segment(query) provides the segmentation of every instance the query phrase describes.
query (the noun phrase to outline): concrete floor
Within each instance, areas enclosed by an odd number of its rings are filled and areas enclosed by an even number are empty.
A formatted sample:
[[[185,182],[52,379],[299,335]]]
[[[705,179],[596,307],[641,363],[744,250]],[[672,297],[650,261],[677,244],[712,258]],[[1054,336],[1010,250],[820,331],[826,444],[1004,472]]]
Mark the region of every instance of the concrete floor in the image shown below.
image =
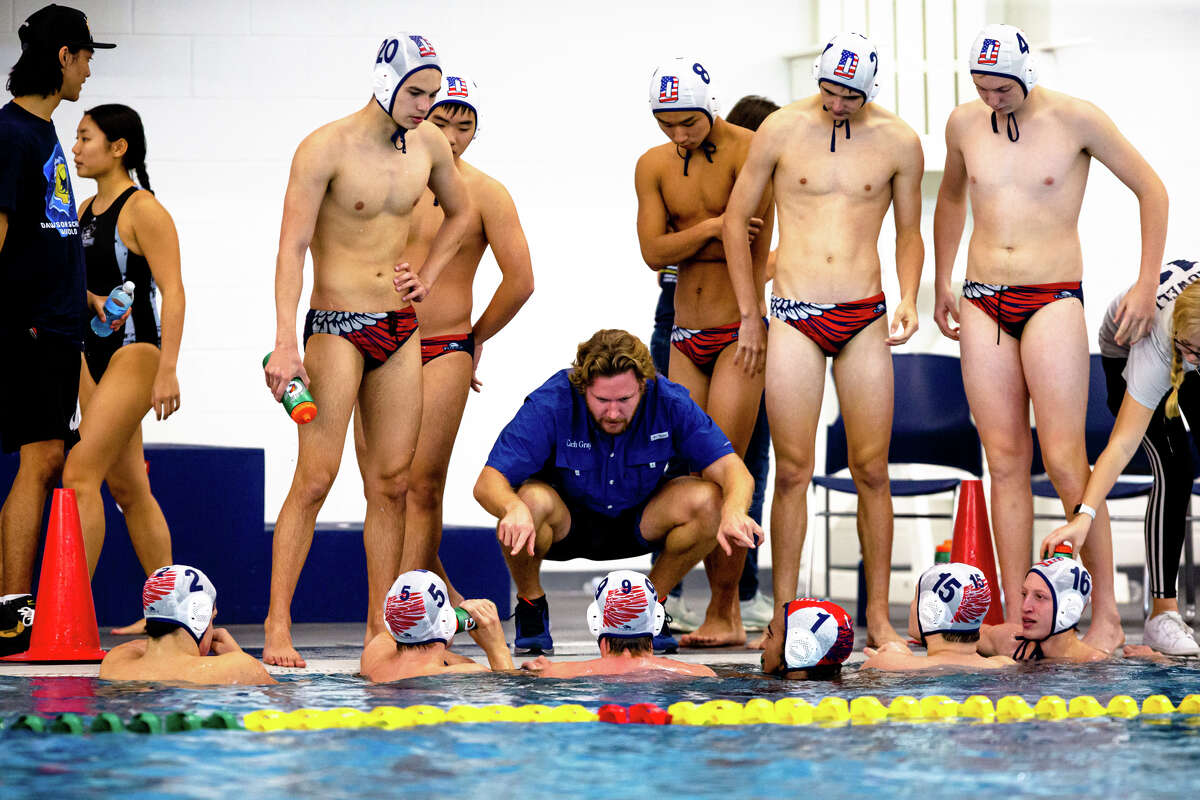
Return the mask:
[[[555,644],[555,660],[580,660],[598,655],[597,647],[587,628],[585,612],[593,597],[582,588],[592,578],[592,572],[546,574],[543,581],[550,600],[552,632]],[[335,674],[356,674],[365,628],[360,624],[338,623],[334,624],[297,624],[293,629],[294,642],[309,664],[305,669],[269,667],[271,673],[277,675],[316,673]],[[94,676],[98,674],[98,665],[17,665],[0,662],[0,675],[29,676]],[[740,647],[709,650],[681,650],[676,657],[684,661],[704,663],[758,663],[759,652]],[[261,625],[233,625],[228,628],[242,647],[255,655],[260,655],[263,644],[263,631]],[[1142,642],[1143,624],[1140,605],[1121,606],[1128,643],[1135,644]],[[707,589],[699,577],[688,580],[686,598],[691,609],[702,609],[707,601]],[[482,661],[483,653],[468,636],[458,636],[454,650]],[[907,625],[908,606],[892,605],[890,611],[891,620],[899,631]],[[866,640],[866,630],[856,629],[856,650],[849,663],[862,661],[861,649]],[[127,639],[101,632],[102,646],[109,648]],[[505,625],[509,641],[513,634],[511,619]],[[853,602],[843,601],[853,616]],[[765,584],[769,586],[769,575],[764,575]],[[526,658],[517,657],[518,665]]]

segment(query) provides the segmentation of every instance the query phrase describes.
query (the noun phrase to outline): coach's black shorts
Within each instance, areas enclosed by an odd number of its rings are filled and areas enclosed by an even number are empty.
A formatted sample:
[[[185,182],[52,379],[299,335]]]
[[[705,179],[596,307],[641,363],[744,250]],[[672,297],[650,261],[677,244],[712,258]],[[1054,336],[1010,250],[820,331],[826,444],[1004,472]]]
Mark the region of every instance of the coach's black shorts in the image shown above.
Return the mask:
[[[577,558],[584,558],[601,561],[627,558],[661,550],[665,541],[648,542],[641,536],[640,523],[644,509],[654,494],[649,499],[614,516],[605,515],[570,503],[566,503],[571,516],[571,527],[566,537],[552,545],[544,558],[549,560],[562,561]]]
[[[24,329],[0,332],[0,375],[4,375],[4,385],[0,393],[0,448],[5,452],[15,452],[27,444],[43,441],[60,440],[72,445],[78,439],[74,421],[77,407],[81,362],[80,345],[61,335]]]

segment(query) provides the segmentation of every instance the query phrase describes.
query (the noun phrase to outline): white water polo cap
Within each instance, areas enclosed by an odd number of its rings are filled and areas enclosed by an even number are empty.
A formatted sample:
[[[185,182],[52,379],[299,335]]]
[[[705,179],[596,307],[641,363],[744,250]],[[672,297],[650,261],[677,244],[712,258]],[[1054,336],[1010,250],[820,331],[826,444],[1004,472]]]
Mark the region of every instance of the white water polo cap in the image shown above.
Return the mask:
[[[873,101],[879,92],[878,73],[879,61],[877,48],[865,35],[851,32],[843,32],[835,35],[813,63],[813,78],[819,83],[826,82],[857,92],[864,97],[864,103]]]
[[[843,663],[853,651],[854,639],[853,624],[845,610],[835,603],[811,598],[802,598],[786,603],[785,608],[785,621],[783,657],[785,669],[792,670],[839,664]]]
[[[1036,84],[1038,75],[1036,61],[1031,52],[1026,35],[1016,26],[998,23],[986,25],[978,35],[969,53],[969,69],[972,74],[1009,78],[1019,83],[1026,97]]]
[[[378,50],[373,71],[373,89],[375,98],[385,112],[391,115],[397,93],[405,81],[415,73],[425,69],[436,69],[442,71],[434,45],[424,36],[402,32],[384,39]]]
[[[982,571],[975,567],[961,563],[952,562],[945,564],[936,564],[923,573],[918,585],[917,613],[919,630],[922,636],[951,632],[977,632],[990,606],[990,586]]]
[[[1047,584],[1052,601],[1052,613],[1051,636],[1076,628],[1090,600],[1091,588],[1090,574],[1082,563],[1073,558],[1055,557],[1040,562],[1031,567],[1029,572],[1036,574]]]
[[[170,565],[158,569],[146,579],[143,589],[143,611],[145,620],[170,623],[183,628],[199,643],[211,623],[215,609],[216,591],[212,583],[203,572],[196,568],[184,565]]]
[[[439,107],[444,105],[457,104],[468,108],[475,113],[475,135],[479,133],[481,114],[481,101],[479,89],[475,81],[460,72],[451,73],[447,72],[443,76],[439,99],[431,106],[429,112],[430,116]]]
[[[456,631],[456,616],[447,596],[446,586],[439,576],[426,570],[413,570],[400,575],[393,584],[386,597],[384,607],[384,619],[390,633],[399,644],[422,645],[437,642],[450,643]]]
[[[643,574],[630,570],[618,570],[609,573],[597,587],[594,602],[588,607],[587,618],[590,631],[596,637],[634,638],[659,635],[665,620],[665,611],[658,599],[657,593],[651,581]]]
[[[700,62],[686,58],[676,58],[665,62],[654,70],[649,87],[649,99],[651,112],[696,111],[704,113],[712,125],[719,111],[719,104],[713,92],[710,73]]]

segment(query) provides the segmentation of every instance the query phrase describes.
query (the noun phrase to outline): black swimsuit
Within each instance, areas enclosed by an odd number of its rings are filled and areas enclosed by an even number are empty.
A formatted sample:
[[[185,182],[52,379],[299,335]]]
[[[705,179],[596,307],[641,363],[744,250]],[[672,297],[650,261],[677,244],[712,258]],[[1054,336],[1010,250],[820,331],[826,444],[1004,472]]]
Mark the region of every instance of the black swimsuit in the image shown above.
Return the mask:
[[[95,200],[82,214],[79,221],[86,263],[88,291],[106,298],[115,286],[130,280],[135,284],[132,312],[127,319],[124,327],[103,338],[99,337],[88,326],[84,344],[84,354],[92,379],[99,382],[113,354],[123,345],[135,342],[147,342],[159,347],[161,343],[161,326],[156,300],[157,290],[147,260],[129,250],[118,234],[117,223],[122,209],[139,187],[131,186],[116,199],[107,210],[98,215],[92,213]]]

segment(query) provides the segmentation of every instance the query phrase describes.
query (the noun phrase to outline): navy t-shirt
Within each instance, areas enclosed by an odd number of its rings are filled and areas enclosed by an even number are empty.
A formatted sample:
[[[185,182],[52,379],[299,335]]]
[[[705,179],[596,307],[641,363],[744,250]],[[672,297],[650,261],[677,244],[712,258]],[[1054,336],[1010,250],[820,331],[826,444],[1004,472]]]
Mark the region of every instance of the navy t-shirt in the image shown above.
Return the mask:
[[[610,517],[645,502],[666,478],[667,463],[675,458],[686,462],[689,471],[700,472],[720,458],[734,452],[728,440],[708,415],[694,403],[686,389],[660,376],[645,383],[645,393],[626,431],[612,437],[595,426],[583,396],[570,385],[565,368],[528,396],[512,421],[501,432],[486,463],[503,474],[514,488],[534,476],[545,478],[559,490],[568,506],[581,506]]]
[[[9,331],[31,328],[63,335],[81,343],[86,315],[85,270],[75,203],[65,156],[53,124],[10,102],[0,108],[0,209],[7,217],[7,232],[0,253],[0,284],[9,300],[4,314],[0,316],[0,326]]]

